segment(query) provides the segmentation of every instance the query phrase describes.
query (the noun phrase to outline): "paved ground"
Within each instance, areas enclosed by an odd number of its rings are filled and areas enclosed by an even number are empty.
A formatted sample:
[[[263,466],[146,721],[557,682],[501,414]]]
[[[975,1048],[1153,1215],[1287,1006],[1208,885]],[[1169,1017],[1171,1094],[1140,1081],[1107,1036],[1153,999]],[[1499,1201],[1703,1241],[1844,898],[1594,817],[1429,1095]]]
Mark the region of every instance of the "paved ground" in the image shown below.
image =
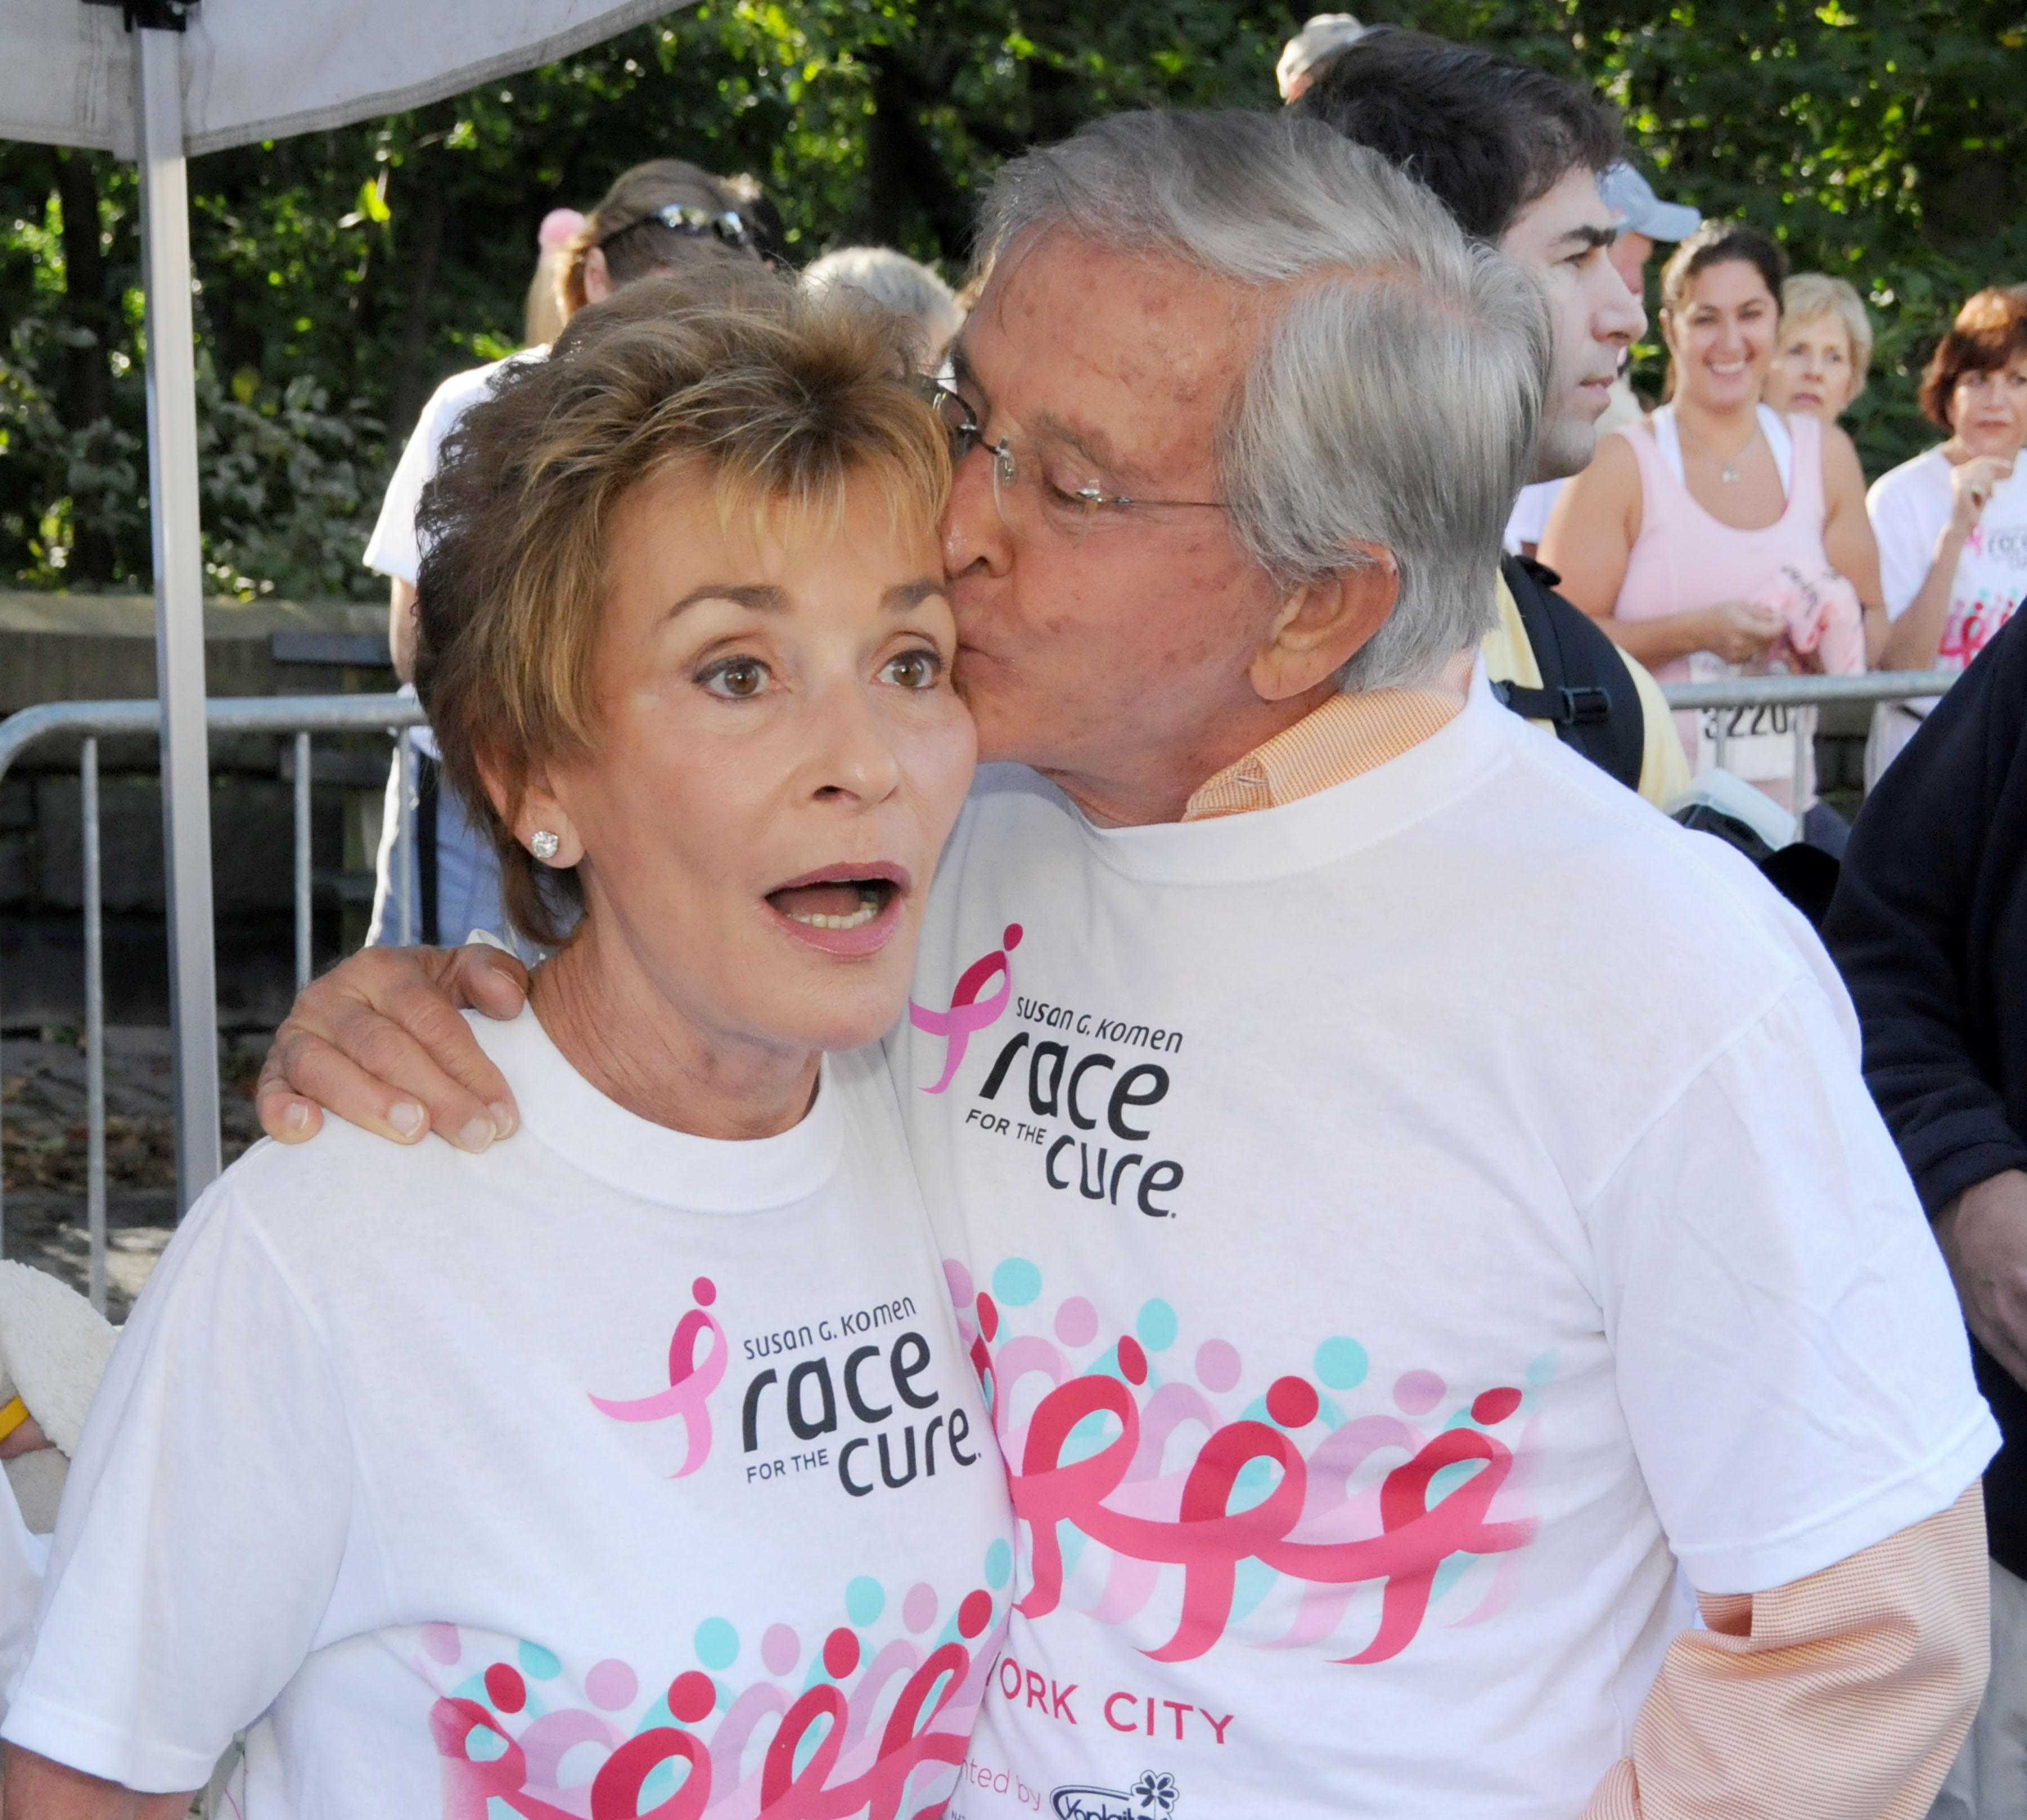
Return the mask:
[[[8,1040],[0,1043],[0,1159],[4,1159],[4,1227],[0,1229],[6,1255],[46,1268],[83,1291],[87,1283],[85,1059],[80,1040]],[[173,1229],[175,1216],[172,1091],[168,1030],[131,1025],[109,1028],[107,1039],[108,1313],[121,1322]],[[226,1038],[220,1048],[224,1159],[229,1163],[259,1136],[249,1094],[268,1039],[261,1035]],[[69,1032],[47,1031],[47,1039],[69,1039]]]

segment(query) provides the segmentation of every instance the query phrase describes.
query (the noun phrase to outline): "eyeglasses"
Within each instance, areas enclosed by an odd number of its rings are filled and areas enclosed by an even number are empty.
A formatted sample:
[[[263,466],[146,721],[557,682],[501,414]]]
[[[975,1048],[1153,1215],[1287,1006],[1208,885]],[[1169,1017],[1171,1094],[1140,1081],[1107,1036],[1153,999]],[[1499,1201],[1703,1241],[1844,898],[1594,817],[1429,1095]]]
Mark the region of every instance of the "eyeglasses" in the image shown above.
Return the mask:
[[[654,211],[605,238],[600,244],[604,245],[637,227],[655,223],[678,234],[692,237],[712,236],[729,247],[748,252],[757,251],[757,241],[751,228],[736,210],[713,211],[692,205],[670,204]]]
[[[961,393],[940,381],[926,381],[924,393],[951,438],[953,466],[959,464],[977,449],[984,449],[992,457],[991,478],[995,505],[1006,530],[1024,541],[1043,532],[1079,545],[1093,530],[1127,523],[1132,509],[1157,508],[1225,510],[1225,502],[1136,497],[1106,493],[1093,479],[1078,481],[1067,471],[1070,458],[1060,452],[1046,454],[1034,443],[1007,436],[988,444],[973,408]]]

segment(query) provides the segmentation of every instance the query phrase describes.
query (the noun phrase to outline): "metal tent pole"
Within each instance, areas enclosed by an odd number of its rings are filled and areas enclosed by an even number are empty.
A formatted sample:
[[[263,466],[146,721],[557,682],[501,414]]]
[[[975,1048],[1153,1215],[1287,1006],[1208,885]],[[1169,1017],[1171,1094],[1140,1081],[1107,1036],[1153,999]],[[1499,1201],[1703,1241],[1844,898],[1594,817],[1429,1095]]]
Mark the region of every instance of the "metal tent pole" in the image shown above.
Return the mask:
[[[191,271],[181,98],[181,34],[145,24],[135,30],[146,321],[150,504],[157,607],[157,685],[163,711],[161,770],[167,863],[179,1213],[220,1172],[220,1146],[213,918]]]

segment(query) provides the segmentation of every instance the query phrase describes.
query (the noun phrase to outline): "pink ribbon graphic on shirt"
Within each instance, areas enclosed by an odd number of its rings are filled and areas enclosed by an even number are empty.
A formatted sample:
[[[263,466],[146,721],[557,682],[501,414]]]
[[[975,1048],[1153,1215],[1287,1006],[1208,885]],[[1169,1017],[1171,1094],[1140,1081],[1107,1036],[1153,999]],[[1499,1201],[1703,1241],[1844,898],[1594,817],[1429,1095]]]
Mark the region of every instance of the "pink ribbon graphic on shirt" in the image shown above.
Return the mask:
[[[923,1763],[954,1764],[962,1762],[967,1748],[967,1731],[937,1729],[943,1711],[955,1699],[973,1663],[964,1645],[953,1641],[935,1650],[910,1677],[884,1727],[875,1762],[860,1775],[827,1787],[846,1741],[850,1712],[845,1695],[836,1686],[820,1684],[805,1691],[783,1717],[764,1759],[760,1789],[760,1820],[841,1820],[863,1814],[868,1820],[896,1820],[909,1775]],[[820,1722],[825,1727],[799,1771],[796,1761]],[[914,1820],[932,1820],[926,1812]]]
[[[1345,1543],[1302,1543],[1287,1539],[1301,1520],[1308,1494],[1308,1464],[1290,1438],[1265,1423],[1239,1419],[1214,1431],[1187,1473],[1176,1521],[1131,1516],[1109,1508],[1103,1501],[1125,1481],[1140,1444],[1140,1411],[1132,1389],[1109,1375],[1076,1378],[1043,1396],[1029,1422],[1020,1471],[1011,1476],[1014,1507],[1031,1530],[1033,1586],[1018,1607],[1029,1618],[1043,1617],[1061,1602],[1065,1571],[1058,1525],[1065,1522],[1122,1557],[1184,1569],[1182,1609],[1174,1635],[1148,1655],[1165,1663],[1196,1659],[1220,1641],[1231,1613],[1239,1563],[1249,1557],[1313,1585],[1342,1586],[1383,1580],[1380,1626],[1369,1646],[1347,1662],[1362,1664],[1391,1659],[1412,1642],[1426,1615],[1437,1571],[1451,1554],[1501,1554],[1527,1545],[1534,1531],[1532,1520],[1490,1522],[1489,1507],[1513,1464],[1511,1452],[1493,1436],[1469,1428],[1443,1431],[1385,1478],[1380,1493],[1381,1534]],[[1121,1425],[1119,1436],[1087,1458],[1065,1464],[1061,1456],[1073,1430],[1093,1415],[1110,1416]],[[1229,1507],[1241,1473],[1257,1459],[1279,1467],[1281,1479],[1264,1500],[1240,1512]],[[1431,1482],[1447,1467],[1475,1460],[1481,1469],[1431,1504]]]
[[[696,1471],[707,1460],[712,1445],[712,1427],[707,1399],[722,1382],[729,1361],[729,1342],[719,1323],[702,1308],[692,1309],[681,1318],[671,1339],[668,1357],[669,1388],[637,1400],[608,1400],[591,1394],[589,1400],[604,1415],[623,1423],[644,1423],[679,1416],[685,1426],[686,1449],[684,1463],[670,1477],[680,1478]],[[708,1302],[715,1292],[705,1279],[698,1279],[698,1300]],[[708,1349],[701,1362],[696,1356],[700,1337],[708,1335]]]
[[[736,1811],[759,1820],[938,1820],[944,1802],[904,1809],[910,1777],[924,1765],[955,1765],[962,1760],[984,1668],[996,1659],[1005,1624],[992,1625],[991,1596],[981,1588],[962,1602],[958,1622],[960,1639],[943,1643],[918,1662],[910,1645],[898,1648],[908,1674],[873,1744],[867,1728],[890,1681],[878,1658],[851,1689],[824,1679],[786,1704],[756,1775],[740,1781],[748,1732],[691,1730],[702,1716],[681,1700],[681,1676],[667,1696],[681,1722],[648,1726],[622,1740],[607,1722],[560,1707],[516,1735],[512,1728],[526,1697],[516,1684],[500,1711],[463,1695],[438,1697],[428,1722],[443,1771],[445,1820],[489,1820],[501,1807],[524,1820],[695,1820]],[[589,1722],[579,1743],[609,1736],[612,1748],[589,1787],[556,1788],[555,1758],[545,1763],[531,1740],[541,1726],[572,1715]],[[651,1783],[668,1781],[674,1773],[681,1784],[644,1814],[640,1806]],[[489,1675],[487,1699],[499,1699]]]
[[[445,1820],[489,1820],[497,1803],[526,1820],[582,1820],[582,1808],[559,1807],[529,1792],[526,1753],[489,1710],[468,1698],[450,1697],[438,1700],[429,1718],[433,1737],[444,1768]],[[712,1758],[703,1741],[691,1732],[660,1726],[642,1732],[616,1747],[601,1766],[589,1790],[591,1820],[703,1820],[712,1786]],[[681,1762],[689,1766],[681,1788],[643,1816],[639,1809],[640,1794],[648,1779],[665,1766]],[[493,1741],[484,1758],[472,1755],[471,1739],[482,1733]]]
[[[526,1788],[528,1770],[525,1752],[491,1710],[467,1697],[445,1697],[437,1700],[429,1715],[430,1730],[443,1766],[444,1820],[489,1820],[496,1802],[526,1820],[579,1820],[577,1815],[530,1793]],[[471,1740],[482,1733],[491,1741],[484,1756],[474,1756]]]
[[[948,1012],[936,1012],[910,999],[910,1019],[914,1028],[947,1038],[945,1065],[939,1081],[921,1091],[937,1095],[947,1091],[966,1055],[969,1036],[991,1025],[1003,1013],[1010,997],[1010,951],[1018,946],[1024,933],[1021,924],[1008,924],[1002,933],[1003,948],[985,955],[967,969],[958,980]],[[991,998],[980,1002],[977,995],[996,971],[1002,976],[999,988]]]

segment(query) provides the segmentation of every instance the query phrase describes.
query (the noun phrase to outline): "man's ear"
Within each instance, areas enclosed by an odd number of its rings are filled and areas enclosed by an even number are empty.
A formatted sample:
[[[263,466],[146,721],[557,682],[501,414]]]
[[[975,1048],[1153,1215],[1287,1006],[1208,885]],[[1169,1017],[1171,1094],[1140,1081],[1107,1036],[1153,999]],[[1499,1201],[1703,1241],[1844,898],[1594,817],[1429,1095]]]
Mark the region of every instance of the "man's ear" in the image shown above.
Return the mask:
[[[603,248],[594,246],[586,253],[582,266],[582,281],[587,304],[600,302],[610,297],[615,290]]]
[[[1301,586],[1283,599],[1250,666],[1249,677],[1260,700],[1276,703],[1299,697],[1328,680],[1374,637],[1394,610],[1400,589],[1397,564],[1391,551],[1377,544],[1354,546],[1359,560]]]
[[[584,847],[572,820],[554,792],[545,766],[533,767],[522,783],[518,804],[511,804],[506,782],[498,767],[482,755],[476,759],[482,781],[497,813],[510,825],[516,841],[533,853],[535,836],[539,831],[555,836],[557,845],[542,862],[560,869],[579,865],[584,857]]]

